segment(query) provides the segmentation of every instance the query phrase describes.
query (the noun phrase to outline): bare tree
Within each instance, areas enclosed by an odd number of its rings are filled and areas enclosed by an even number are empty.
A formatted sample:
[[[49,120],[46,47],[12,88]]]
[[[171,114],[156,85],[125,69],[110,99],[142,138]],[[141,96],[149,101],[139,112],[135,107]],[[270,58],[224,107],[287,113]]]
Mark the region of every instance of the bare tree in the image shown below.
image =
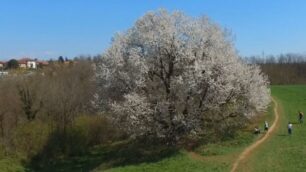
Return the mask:
[[[17,84],[18,91],[22,104],[22,108],[26,116],[27,120],[31,121],[34,120],[38,112],[39,112],[43,105],[43,103],[39,94],[38,95],[39,85],[38,87],[39,81],[36,81],[37,78],[35,77],[27,77],[26,75],[26,78],[20,79],[18,86]]]
[[[242,59],[246,61],[249,63],[253,64],[257,64],[261,67],[263,72],[268,76],[271,83],[272,84],[304,84],[306,83],[306,79],[305,74],[306,70],[306,56],[305,54],[301,54],[287,53],[289,54],[271,55],[266,57],[268,58],[252,57],[247,57]]]
[[[16,78],[0,78],[0,128],[0,132],[1,138],[6,139],[10,136],[13,130],[18,125],[19,117],[20,119],[20,114],[22,114],[22,110],[21,106],[22,104],[16,88]]]
[[[42,100],[44,108],[41,114],[46,115],[55,121],[56,127],[59,129],[66,131],[67,127],[70,126],[75,117],[83,112],[89,111],[94,89],[93,84],[93,79],[92,77],[93,73],[91,64],[86,62],[81,62],[69,66],[55,65],[52,67],[44,70],[44,75],[41,77],[40,82],[41,91],[40,95],[43,95]]]

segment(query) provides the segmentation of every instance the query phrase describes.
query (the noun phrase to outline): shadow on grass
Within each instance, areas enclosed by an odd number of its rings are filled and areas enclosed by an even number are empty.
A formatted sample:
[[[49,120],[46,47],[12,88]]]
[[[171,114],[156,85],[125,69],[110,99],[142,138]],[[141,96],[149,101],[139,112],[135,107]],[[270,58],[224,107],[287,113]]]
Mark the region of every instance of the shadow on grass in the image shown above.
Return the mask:
[[[26,165],[29,172],[39,171],[40,172],[55,172],[59,171],[70,172],[85,172],[90,171],[96,169],[102,171],[112,167],[124,166],[133,164],[156,162],[164,158],[177,154],[178,152],[176,148],[171,148],[154,142],[148,143],[144,143],[140,141],[126,141],[122,142],[118,142],[111,145],[101,146],[96,147],[91,149],[85,153],[77,156],[64,157],[60,157],[48,159],[38,155],[31,160],[31,162]]]

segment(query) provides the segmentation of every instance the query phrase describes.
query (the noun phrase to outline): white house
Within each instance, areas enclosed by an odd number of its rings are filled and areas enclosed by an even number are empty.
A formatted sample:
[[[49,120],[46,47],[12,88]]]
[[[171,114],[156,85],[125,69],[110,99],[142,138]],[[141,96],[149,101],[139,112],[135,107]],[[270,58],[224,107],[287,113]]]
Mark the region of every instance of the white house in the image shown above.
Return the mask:
[[[37,67],[37,62],[35,61],[27,61],[27,68],[29,68],[36,69]]]

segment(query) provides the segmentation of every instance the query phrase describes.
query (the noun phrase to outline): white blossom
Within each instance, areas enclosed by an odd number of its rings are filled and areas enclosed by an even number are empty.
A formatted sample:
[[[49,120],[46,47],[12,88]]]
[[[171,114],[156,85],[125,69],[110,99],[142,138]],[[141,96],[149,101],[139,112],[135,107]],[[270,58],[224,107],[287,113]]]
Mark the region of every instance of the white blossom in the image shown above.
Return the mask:
[[[131,29],[115,37],[110,48],[106,51],[97,66],[96,74],[102,110],[111,110],[115,118],[125,130],[134,135],[142,135],[151,134],[158,137],[175,138],[204,129],[207,123],[219,122],[221,124],[229,118],[235,119],[231,123],[239,122],[241,116],[247,117],[265,110],[270,101],[270,92],[268,88],[269,83],[258,67],[245,64],[239,59],[231,41],[225,32],[216,24],[210,21],[207,17],[191,18],[179,12],[175,12],[171,14],[164,10],[160,10],[156,12],[149,12],[138,20]]]

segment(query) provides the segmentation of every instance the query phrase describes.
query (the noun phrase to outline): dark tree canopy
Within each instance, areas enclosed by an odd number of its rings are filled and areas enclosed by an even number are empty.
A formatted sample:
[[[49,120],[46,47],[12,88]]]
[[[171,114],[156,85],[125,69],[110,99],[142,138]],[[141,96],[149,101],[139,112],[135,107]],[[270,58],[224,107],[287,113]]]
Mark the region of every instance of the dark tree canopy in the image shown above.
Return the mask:
[[[16,59],[12,59],[8,61],[7,64],[7,68],[10,69],[14,69],[18,68],[19,64],[17,60]]]

